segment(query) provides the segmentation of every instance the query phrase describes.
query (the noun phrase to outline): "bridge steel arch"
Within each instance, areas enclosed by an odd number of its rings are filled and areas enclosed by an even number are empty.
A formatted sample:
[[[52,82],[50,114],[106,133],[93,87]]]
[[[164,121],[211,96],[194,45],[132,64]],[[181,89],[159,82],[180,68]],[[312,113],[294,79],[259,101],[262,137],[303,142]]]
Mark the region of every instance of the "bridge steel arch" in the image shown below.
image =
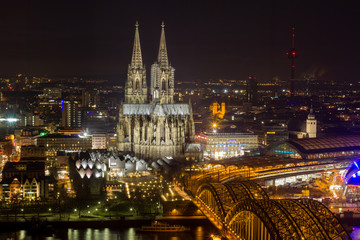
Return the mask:
[[[226,214],[231,208],[235,204],[235,200],[227,187],[220,183],[206,183],[201,185],[198,189],[196,193],[196,197],[199,201],[213,212],[218,218],[223,219],[225,218]]]
[[[230,210],[225,218],[225,222],[233,232],[241,238],[250,239],[254,235],[259,234],[259,232],[254,232],[254,230],[263,229],[263,232],[268,233],[264,236],[260,237],[264,239],[304,239],[304,236],[300,230],[296,222],[282,205],[273,200],[267,199],[246,199],[239,202]],[[248,221],[244,221],[244,216],[251,216]]]
[[[234,179],[234,180],[224,183],[224,185],[228,186],[234,190],[232,191],[237,191],[237,197],[241,198],[237,200],[240,200],[244,198],[244,196],[248,196],[249,198],[256,199],[269,199],[269,198],[266,192],[256,183],[252,181],[241,181]]]
[[[279,202],[283,207],[287,209],[287,210],[295,220],[302,231],[306,238],[317,239],[321,240],[324,239],[332,239],[318,218],[312,211],[299,201],[294,199],[283,199],[281,200],[274,200]]]
[[[205,204],[206,206],[211,208],[218,216],[225,217],[228,211],[233,207],[235,203],[241,200],[249,198],[254,199],[269,199],[266,193],[257,183],[249,181],[234,181],[225,184],[223,183],[206,183],[201,185],[198,189],[195,196]]]
[[[317,201],[309,199],[286,199],[276,200],[270,199],[266,193],[259,185],[254,182],[248,181],[230,181],[226,183],[206,183],[201,185],[196,192],[196,200],[211,214],[208,216],[215,216],[227,231],[231,232],[232,235],[242,239],[328,239],[351,239],[346,231],[332,212],[325,206]]]
[[[311,211],[315,217],[316,217],[324,228],[326,232],[329,235],[330,239],[351,239],[351,238],[337,218],[335,216],[326,206],[319,202],[314,200],[308,199],[299,199],[295,201],[298,201]]]

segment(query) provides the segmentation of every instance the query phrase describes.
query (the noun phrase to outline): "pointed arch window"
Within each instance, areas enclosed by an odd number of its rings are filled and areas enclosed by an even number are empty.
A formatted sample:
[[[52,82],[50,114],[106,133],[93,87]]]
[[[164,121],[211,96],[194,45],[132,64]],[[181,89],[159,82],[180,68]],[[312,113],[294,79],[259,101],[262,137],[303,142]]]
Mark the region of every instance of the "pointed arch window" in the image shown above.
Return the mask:
[[[162,81],[162,89],[161,87],[162,90],[166,90],[166,82],[164,78]]]

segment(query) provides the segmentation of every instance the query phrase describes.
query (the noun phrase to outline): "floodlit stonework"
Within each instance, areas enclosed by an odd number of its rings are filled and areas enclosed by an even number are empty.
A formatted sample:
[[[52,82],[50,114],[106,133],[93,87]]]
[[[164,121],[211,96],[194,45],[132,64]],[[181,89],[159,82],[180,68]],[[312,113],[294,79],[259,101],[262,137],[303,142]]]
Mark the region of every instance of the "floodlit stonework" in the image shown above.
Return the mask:
[[[139,37],[138,24],[136,24],[134,44],[131,63],[129,66],[128,77],[125,87],[125,101],[119,107],[119,121],[117,127],[117,147],[119,151],[127,151],[132,152],[139,158],[155,160],[167,156],[176,157],[183,156],[187,143],[193,142],[195,133],[191,103],[187,104],[181,103],[182,104],[174,103],[173,97],[174,93],[174,68],[170,66],[166,48],[164,24],[162,26],[158,59],[152,66],[152,71],[150,95],[151,101],[147,102],[148,96],[145,69],[143,64]]]

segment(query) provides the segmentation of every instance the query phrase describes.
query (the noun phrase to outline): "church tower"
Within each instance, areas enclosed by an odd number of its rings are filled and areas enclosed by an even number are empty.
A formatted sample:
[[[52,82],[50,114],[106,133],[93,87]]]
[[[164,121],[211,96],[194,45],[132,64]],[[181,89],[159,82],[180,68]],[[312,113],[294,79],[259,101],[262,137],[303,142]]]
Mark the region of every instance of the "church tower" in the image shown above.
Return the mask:
[[[313,109],[311,109],[307,119],[306,122],[306,131],[307,133],[309,138],[316,138],[317,134],[317,120],[315,119],[315,115],[313,113]]]
[[[119,109],[119,115],[117,127],[117,150],[121,152],[131,152],[137,157],[146,160],[156,160],[166,157],[180,158],[184,156],[187,146],[193,142],[195,134],[195,128],[191,103],[174,103],[174,73],[175,69],[169,64],[166,46],[164,24],[162,23],[162,27],[158,57],[157,61],[151,66],[151,89],[149,96],[153,97],[151,103],[147,102],[147,88],[145,76],[145,69],[142,60],[138,28],[138,24],[136,24],[135,38],[131,63],[128,69],[128,76],[125,88],[125,101],[120,104]]]
[[[165,36],[164,23],[162,22],[162,28],[161,33],[159,50],[158,57],[157,61],[151,66],[151,81],[150,92],[152,97],[152,101],[155,103],[166,104],[170,104],[174,103],[173,97],[174,93],[174,73],[175,69],[169,64],[167,52]]]
[[[142,56],[140,44],[140,40],[138,26],[140,25],[136,21],[135,28],[136,26],[135,32],[134,43],[131,62],[128,68],[127,81],[125,85],[125,103],[136,103],[138,104],[147,102],[147,91],[146,76],[145,67],[142,61]]]

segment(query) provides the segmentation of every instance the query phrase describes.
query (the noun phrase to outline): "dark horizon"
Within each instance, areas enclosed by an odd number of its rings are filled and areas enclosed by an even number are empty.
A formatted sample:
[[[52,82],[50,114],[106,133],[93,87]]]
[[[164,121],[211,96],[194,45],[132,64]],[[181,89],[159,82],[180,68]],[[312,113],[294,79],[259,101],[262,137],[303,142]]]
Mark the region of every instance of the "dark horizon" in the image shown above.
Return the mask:
[[[135,21],[139,21],[140,38],[144,62],[149,80],[150,66],[156,60],[160,36],[161,22],[165,21],[165,28],[169,60],[174,68],[176,81],[194,81],[220,78],[233,79],[246,79],[249,75],[256,76],[259,81],[270,80],[277,76],[283,81],[289,79],[290,71],[289,67],[290,63],[285,54],[291,46],[290,29],[294,25],[296,29],[295,46],[299,55],[295,62],[296,67],[295,78],[300,80],[304,73],[314,73],[318,80],[349,81],[357,82],[357,62],[353,60],[359,51],[357,40],[359,34],[357,30],[359,23],[356,12],[360,4],[354,1],[346,3],[323,3],[277,1],[254,3],[216,3],[183,1],[175,6],[167,2],[158,3],[142,2],[133,3],[129,1],[100,5],[92,1],[82,3],[62,2],[57,4],[51,3],[32,3],[28,0],[15,3],[8,2],[2,4],[3,13],[0,17],[0,28],[2,35],[0,39],[0,75],[22,73],[42,75],[94,76],[113,76],[126,77],[127,67],[130,62],[135,26]]]

